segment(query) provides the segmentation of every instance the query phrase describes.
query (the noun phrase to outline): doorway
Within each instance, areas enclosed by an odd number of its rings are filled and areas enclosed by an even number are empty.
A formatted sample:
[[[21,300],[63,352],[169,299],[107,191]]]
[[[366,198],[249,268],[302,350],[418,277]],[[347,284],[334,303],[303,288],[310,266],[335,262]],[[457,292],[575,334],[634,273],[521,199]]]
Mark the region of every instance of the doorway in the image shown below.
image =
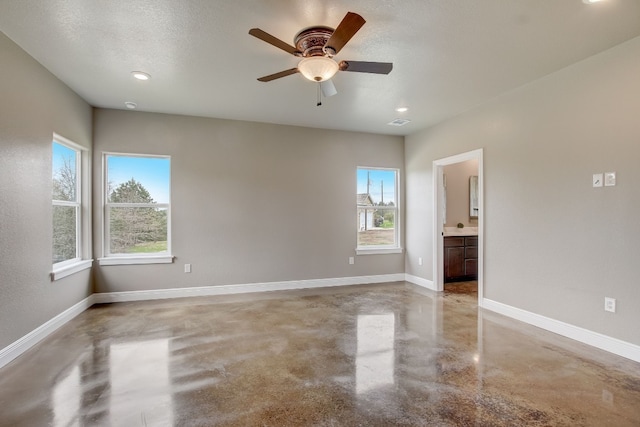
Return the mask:
[[[480,149],[433,161],[434,209],[435,207],[433,243],[434,262],[433,269],[434,284],[437,291],[444,291],[444,225],[446,210],[444,167],[447,166],[472,160],[477,160],[478,168],[478,190],[477,194],[478,210],[477,225],[478,229],[477,252],[477,266],[478,306],[482,306],[483,296],[483,272],[484,232],[483,228],[484,204],[483,149]]]

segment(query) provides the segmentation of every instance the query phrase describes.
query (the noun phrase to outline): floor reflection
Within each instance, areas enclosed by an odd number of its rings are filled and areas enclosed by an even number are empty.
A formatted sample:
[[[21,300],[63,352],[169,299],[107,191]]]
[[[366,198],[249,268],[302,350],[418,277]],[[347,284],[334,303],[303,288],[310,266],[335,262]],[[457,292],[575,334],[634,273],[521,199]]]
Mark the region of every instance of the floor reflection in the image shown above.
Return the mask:
[[[82,356],[63,378],[57,381],[52,392],[52,406],[54,413],[53,425],[57,427],[70,427],[90,425],[111,425],[115,426],[134,425],[173,425],[173,414],[172,391],[169,368],[169,339],[159,339],[148,341],[139,341],[109,344],[107,351],[96,348]]]
[[[394,381],[395,356],[394,352],[395,334],[395,317],[393,313],[373,315],[357,315],[357,344],[356,367],[356,393],[361,394],[381,386],[393,385]]]
[[[79,414],[81,414],[81,399],[82,390],[81,385],[80,370],[79,366],[74,366],[66,376],[55,385],[52,395],[52,406],[54,410],[54,416],[53,425],[56,427],[73,427],[80,426]]]
[[[114,344],[110,346],[110,362],[111,382],[110,405],[109,413],[112,425],[151,425],[155,426],[164,425],[173,425],[172,391],[169,368],[169,339],[159,339],[150,341]]]

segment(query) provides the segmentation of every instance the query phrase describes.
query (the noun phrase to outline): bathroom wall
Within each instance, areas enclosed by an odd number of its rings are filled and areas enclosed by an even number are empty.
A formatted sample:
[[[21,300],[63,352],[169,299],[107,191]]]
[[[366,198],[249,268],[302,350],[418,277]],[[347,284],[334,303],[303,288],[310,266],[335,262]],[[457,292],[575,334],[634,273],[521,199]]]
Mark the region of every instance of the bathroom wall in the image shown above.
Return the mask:
[[[478,176],[478,161],[474,159],[462,162],[444,166],[443,171],[446,181],[446,221],[443,227],[457,227],[457,223],[462,223],[466,227],[477,227],[478,222],[477,218],[470,218],[470,203],[469,182],[470,176]]]

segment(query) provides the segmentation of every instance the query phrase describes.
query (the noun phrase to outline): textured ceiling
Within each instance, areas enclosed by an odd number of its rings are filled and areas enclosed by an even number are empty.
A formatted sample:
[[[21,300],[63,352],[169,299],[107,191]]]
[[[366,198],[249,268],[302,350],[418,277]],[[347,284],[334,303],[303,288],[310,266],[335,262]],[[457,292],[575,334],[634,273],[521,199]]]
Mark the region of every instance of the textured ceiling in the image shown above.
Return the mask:
[[[0,30],[91,104],[98,107],[125,109],[124,101],[136,102],[139,110],[389,134],[406,135],[460,113],[515,88],[620,43],[640,35],[640,0],[610,0],[586,6],[581,0],[361,0],[348,1],[252,0],[0,0]],[[316,107],[316,85],[297,74],[264,84],[255,78],[297,66],[298,59],[247,34],[250,28],[258,27],[293,45],[293,36],[303,28],[315,25],[336,26],[348,10],[361,14],[367,22],[335,59],[394,62],[394,70],[388,75],[340,72],[332,79],[339,93]],[[142,69],[153,77],[149,82],[134,81],[129,72]],[[412,120],[404,127],[393,127],[386,124],[398,117]],[[397,106],[409,106],[407,113],[394,112]]]

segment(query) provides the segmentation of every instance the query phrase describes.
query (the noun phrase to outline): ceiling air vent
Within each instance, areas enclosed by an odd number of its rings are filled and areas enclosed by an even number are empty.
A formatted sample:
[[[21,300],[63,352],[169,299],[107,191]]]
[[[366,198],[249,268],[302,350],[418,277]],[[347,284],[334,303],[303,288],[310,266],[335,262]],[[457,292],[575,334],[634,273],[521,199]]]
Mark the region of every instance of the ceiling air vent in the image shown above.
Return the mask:
[[[392,121],[388,123],[388,125],[395,126],[401,126],[405,125],[411,121],[407,119],[403,119],[397,118]]]

